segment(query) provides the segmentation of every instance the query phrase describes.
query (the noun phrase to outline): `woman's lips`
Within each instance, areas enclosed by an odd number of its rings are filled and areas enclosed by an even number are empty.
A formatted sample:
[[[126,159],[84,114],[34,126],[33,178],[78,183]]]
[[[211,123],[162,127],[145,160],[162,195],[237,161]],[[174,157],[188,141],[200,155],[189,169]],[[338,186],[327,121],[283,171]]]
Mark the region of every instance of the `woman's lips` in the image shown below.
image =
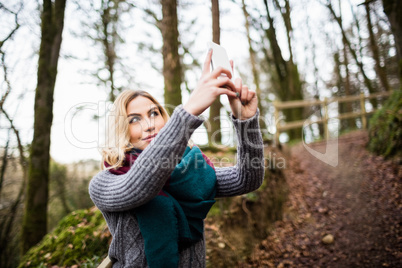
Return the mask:
[[[150,135],[143,139],[145,141],[151,141],[157,134],[158,133],[151,135]]]

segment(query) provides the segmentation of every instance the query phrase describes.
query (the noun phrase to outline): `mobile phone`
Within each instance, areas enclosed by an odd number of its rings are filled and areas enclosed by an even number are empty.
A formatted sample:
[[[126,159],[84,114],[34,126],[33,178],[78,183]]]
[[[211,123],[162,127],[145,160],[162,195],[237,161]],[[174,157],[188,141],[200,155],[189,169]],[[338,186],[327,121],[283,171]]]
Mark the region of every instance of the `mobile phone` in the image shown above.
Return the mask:
[[[213,70],[219,67],[219,66],[229,70],[233,76],[232,70],[229,59],[225,48],[213,42],[208,42],[208,47],[213,50],[212,57],[211,65],[212,69]],[[220,75],[223,76],[227,76],[224,74]]]

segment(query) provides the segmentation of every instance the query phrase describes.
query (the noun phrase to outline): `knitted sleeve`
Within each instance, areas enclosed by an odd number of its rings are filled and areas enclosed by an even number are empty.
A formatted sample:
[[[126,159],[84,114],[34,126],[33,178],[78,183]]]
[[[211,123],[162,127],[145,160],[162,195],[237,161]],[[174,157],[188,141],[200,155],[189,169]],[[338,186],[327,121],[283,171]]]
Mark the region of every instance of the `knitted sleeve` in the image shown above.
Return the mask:
[[[217,192],[216,197],[226,197],[244,194],[258,189],[262,184],[264,176],[264,165],[263,142],[258,120],[259,112],[257,109],[257,113],[253,117],[246,120],[238,120],[232,116],[232,121],[235,127],[238,140],[237,153],[237,164],[232,167],[216,167],[217,183]]]
[[[120,175],[115,175],[106,170],[99,173],[90,181],[89,188],[89,193],[92,200],[97,207],[103,211],[123,211],[132,209],[146,203],[157,195],[176,166],[184,152],[191,134],[202,124],[203,120],[185,111],[180,104],[174,111],[170,119],[154,139],[139,156],[126,174]]]

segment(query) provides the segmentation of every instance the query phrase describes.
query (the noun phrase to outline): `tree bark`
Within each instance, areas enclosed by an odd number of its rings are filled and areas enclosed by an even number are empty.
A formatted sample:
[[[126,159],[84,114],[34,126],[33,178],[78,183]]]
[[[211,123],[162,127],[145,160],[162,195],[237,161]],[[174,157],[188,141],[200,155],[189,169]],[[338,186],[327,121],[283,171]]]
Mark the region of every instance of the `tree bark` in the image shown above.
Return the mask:
[[[24,253],[31,247],[40,241],[47,232],[47,209],[49,180],[50,138],[53,115],[53,99],[54,89],[57,73],[57,66],[62,39],[62,34],[64,23],[64,17],[66,0],[55,0],[54,4],[51,0],[43,0],[43,6],[41,28],[41,42],[39,54],[38,75],[36,92],[35,96],[34,135],[31,147],[28,176],[27,195],[25,205],[25,210],[22,227],[21,246],[22,253]]]
[[[245,25],[247,37],[249,48],[250,61],[252,70],[253,80],[254,83],[256,87],[256,92],[258,99],[258,107],[260,111],[260,115],[264,116],[265,114],[265,110],[263,106],[262,105],[261,93],[260,82],[259,72],[258,71],[256,59],[257,58],[255,50],[253,49],[251,36],[250,33],[250,24],[249,22],[250,16],[247,10],[247,7],[244,0],[242,0],[242,8],[245,19]],[[264,119],[260,122],[260,126],[261,130],[267,130],[267,126]],[[266,133],[263,131],[262,136]]]
[[[316,62],[316,46],[312,35],[309,16],[307,16],[306,19],[306,24],[308,35],[309,40],[311,40],[311,51],[312,55],[311,62],[313,66],[314,72],[314,79],[315,77],[314,86],[314,99],[319,101],[320,97],[320,93],[318,85],[319,78],[319,74],[318,69]],[[324,117],[321,107],[321,105],[313,105],[311,108],[314,112],[315,113],[319,114],[320,119],[323,119]],[[322,123],[318,124],[319,134],[320,138],[325,136],[324,131],[324,126]],[[309,64],[307,60],[309,58],[306,58],[306,67]],[[311,124],[311,131],[313,134],[313,129]],[[307,51],[307,46],[306,49]]]
[[[161,23],[161,30],[163,41],[163,46],[162,50],[163,58],[163,72],[165,88],[164,89],[164,93],[165,107],[169,114],[171,114],[176,106],[180,105],[182,101],[181,96],[181,91],[182,75],[180,57],[178,52],[179,44],[178,22],[177,15],[177,0],[161,0],[163,17]]]
[[[339,73],[340,77],[341,85],[343,85],[344,90],[343,95],[348,96],[352,95],[351,88],[350,78],[349,65],[349,57],[347,49],[347,42],[344,36],[342,37],[343,47],[343,63],[345,70],[345,78],[343,79],[341,74]],[[352,102],[348,102],[346,103],[340,103],[339,108],[339,112],[342,113],[348,113],[353,112]],[[344,130],[355,126],[355,119],[351,118],[344,120],[343,121],[341,125],[341,130]],[[343,25],[341,1],[339,1],[339,6],[340,14],[339,16],[340,24]]]
[[[115,71],[115,65],[117,57],[115,48],[116,46],[116,40],[118,37],[116,32],[116,28],[113,22],[115,22],[118,15],[118,9],[119,1],[113,1],[114,5],[112,6],[108,3],[112,2],[110,0],[106,2],[102,1],[101,14],[101,22],[103,35],[102,37],[102,41],[105,59],[105,66],[109,73],[110,90],[109,97],[110,102],[114,102],[116,95],[115,79],[114,75]],[[109,14],[112,8],[114,11],[114,15]],[[115,16],[114,20],[110,17]]]
[[[217,143],[222,143],[220,113],[222,106],[221,101],[220,103],[220,98],[217,98],[210,107],[209,114],[209,119],[210,129],[207,129],[208,140],[210,147]],[[214,43],[220,44],[220,17],[219,4],[219,0],[211,0],[212,8],[212,39]]]
[[[269,24],[269,28],[265,32],[271,46],[276,72],[280,87],[277,91],[277,95],[281,101],[298,100],[303,100],[303,94],[299,75],[297,65],[293,63],[293,55],[291,51],[289,62],[284,59],[276,37],[276,31],[274,25],[274,21],[270,14],[267,0],[264,0],[265,7],[267,15],[267,19]],[[303,108],[295,108],[293,109],[287,109],[283,110],[287,122],[301,120],[303,117]],[[285,14],[281,12],[283,18],[287,27],[286,27],[288,39],[288,46],[291,50],[291,33],[287,31],[291,31],[290,12],[290,7],[285,5]],[[302,138],[302,131],[299,129],[292,129],[287,132],[290,140],[296,140]]]

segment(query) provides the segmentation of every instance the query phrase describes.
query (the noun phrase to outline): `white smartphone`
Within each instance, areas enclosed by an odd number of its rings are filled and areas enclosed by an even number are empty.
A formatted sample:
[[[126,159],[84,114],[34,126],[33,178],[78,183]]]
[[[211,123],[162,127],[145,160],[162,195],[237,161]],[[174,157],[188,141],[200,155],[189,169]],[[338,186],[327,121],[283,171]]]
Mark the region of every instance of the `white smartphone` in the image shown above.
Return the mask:
[[[230,63],[226,50],[226,49],[219,45],[213,42],[208,42],[208,47],[213,50],[211,64],[212,70],[220,66],[230,71],[233,77],[232,69]],[[225,76],[227,75],[223,74],[221,74]]]

